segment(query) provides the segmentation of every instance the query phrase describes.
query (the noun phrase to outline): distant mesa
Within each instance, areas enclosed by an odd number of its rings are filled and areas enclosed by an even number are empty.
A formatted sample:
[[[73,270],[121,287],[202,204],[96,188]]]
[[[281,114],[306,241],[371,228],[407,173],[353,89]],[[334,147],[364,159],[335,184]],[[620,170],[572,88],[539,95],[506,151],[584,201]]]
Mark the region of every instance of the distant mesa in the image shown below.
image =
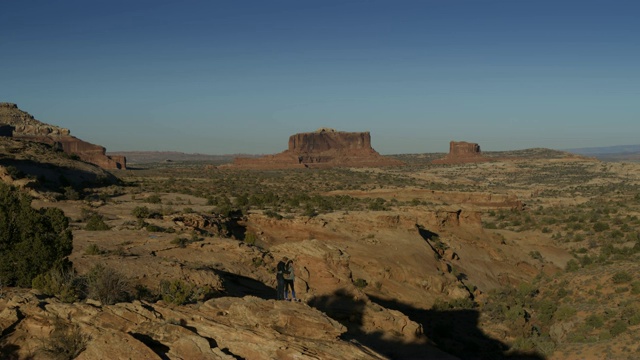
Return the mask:
[[[255,158],[237,157],[232,166],[244,168],[261,169],[302,168],[309,167],[374,167],[403,165],[402,161],[382,156],[371,147],[371,137],[369,132],[343,132],[328,128],[321,128],[313,132],[300,133],[289,136],[288,149],[278,154]]]
[[[92,163],[104,169],[126,169],[126,158],[123,156],[106,156],[106,148],[79,139],[71,135],[69,130],[41,122],[28,113],[19,109],[17,105],[13,103],[0,102],[0,136],[33,141],[47,144],[59,149],[68,154],[76,155],[82,160],[86,162]]]
[[[451,141],[449,153],[443,158],[432,161],[435,164],[455,164],[466,163],[485,162],[490,160],[482,155],[479,144],[475,143]]]

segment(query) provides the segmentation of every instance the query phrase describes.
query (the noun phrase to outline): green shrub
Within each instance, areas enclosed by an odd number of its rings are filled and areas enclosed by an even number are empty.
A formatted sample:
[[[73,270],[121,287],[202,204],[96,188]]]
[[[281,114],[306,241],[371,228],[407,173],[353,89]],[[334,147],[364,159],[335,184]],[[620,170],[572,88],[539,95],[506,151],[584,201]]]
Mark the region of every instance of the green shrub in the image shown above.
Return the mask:
[[[532,251],[528,253],[534,260],[543,261],[543,257],[539,251]]]
[[[283,216],[272,210],[267,210],[263,213],[268,217],[273,218],[277,220],[282,220],[283,218]]]
[[[612,326],[610,330],[611,335],[614,337],[619,335],[627,330],[627,322],[623,320],[617,320]]]
[[[245,235],[244,242],[249,245],[255,245],[257,239],[256,235],[252,232],[247,232]]]
[[[86,276],[87,286],[87,296],[90,298],[99,300],[102,304],[111,305],[117,302],[128,300],[128,281],[121,274],[114,270],[99,264],[93,267]]]
[[[68,200],[79,200],[81,196],[80,197],[80,193],[70,186],[64,188],[64,198]]]
[[[148,203],[154,204],[158,204],[162,203],[162,201],[161,197],[157,194],[153,194],[149,196],[144,200]]]
[[[109,230],[110,226],[104,222],[104,219],[102,215],[95,213],[88,217],[87,223],[85,227],[85,230],[90,231],[102,231]]]
[[[254,257],[253,259],[252,257],[252,262],[253,266],[257,268],[265,265],[265,263],[262,257]]]
[[[132,215],[138,219],[142,219],[149,218],[151,214],[151,212],[148,207],[144,206],[136,206],[132,211]]]
[[[91,244],[85,248],[85,254],[88,255],[101,255],[105,253],[106,252],[102,249],[96,244]]]
[[[553,318],[556,320],[560,321],[564,321],[569,319],[576,315],[577,311],[575,308],[569,305],[560,305],[554,314]]]
[[[558,299],[561,299],[565,297],[571,293],[571,292],[567,290],[563,287],[559,289],[558,290],[556,294],[556,295]]]
[[[32,281],[37,275],[45,273],[53,268],[67,269],[71,266],[66,257],[72,253],[72,234],[69,228],[69,220],[62,211],[56,208],[43,208],[38,210],[31,208],[31,198],[12,187],[0,182],[0,282],[7,286],[15,286],[28,287],[32,286]]]
[[[483,222],[483,227],[486,229],[496,229],[498,228],[495,222]]]
[[[574,259],[572,259],[568,261],[566,265],[565,270],[569,272],[573,272],[579,270],[580,268],[580,264]]]
[[[432,307],[433,310],[444,311],[458,309],[473,309],[477,307],[477,303],[475,303],[472,299],[468,298],[453,299],[455,300],[446,301],[439,299],[437,299]]]
[[[546,324],[550,322],[553,316],[557,309],[557,305],[555,301],[546,299],[543,299],[535,304],[537,319],[544,324]]]
[[[181,280],[167,281],[169,280],[162,280],[160,283],[160,295],[163,301],[170,304],[177,305],[182,305],[187,303],[191,301],[192,294],[194,289],[194,286]]]
[[[166,229],[159,226],[152,224],[147,224],[146,226],[146,230],[149,232],[164,232],[165,230]]]
[[[42,350],[47,356],[49,358],[57,360],[69,360],[74,359],[80,355],[85,350],[90,337],[82,332],[78,326],[67,323],[59,318],[55,318],[53,325],[54,325],[54,329],[50,335],[44,340]]]
[[[605,231],[610,229],[609,224],[607,223],[600,222],[596,222],[593,226],[593,230],[596,232],[600,232]]]
[[[385,206],[386,201],[384,199],[380,198],[377,198],[371,202],[368,207],[369,210],[376,211],[382,211],[387,210],[386,205]]]
[[[615,273],[613,277],[612,278],[613,283],[615,284],[619,284],[628,282],[632,280],[633,279],[632,275],[625,271],[622,271]]]
[[[361,278],[357,278],[359,279],[355,279],[353,282],[354,285],[359,288],[365,288],[368,284],[366,280]]]
[[[125,247],[122,245],[120,245],[116,247],[116,249],[108,251],[109,254],[123,257],[128,255],[128,254]]]
[[[603,326],[604,324],[603,318],[595,314],[592,314],[586,318],[585,323],[588,327],[593,328],[599,328]]]
[[[5,169],[10,176],[14,179],[20,179],[25,177],[26,176],[25,173],[18,169],[15,166],[11,165],[10,165],[5,168]]]
[[[35,277],[32,282],[32,287],[42,292],[44,295],[55,296],[63,302],[68,303],[72,303],[76,301],[80,298],[81,286],[81,279],[71,270],[63,270],[54,268],[43,274],[41,274]]]
[[[188,243],[190,242],[188,239],[179,237],[177,237],[172,240],[171,239],[171,244],[177,245],[178,246],[182,248],[185,248]]]

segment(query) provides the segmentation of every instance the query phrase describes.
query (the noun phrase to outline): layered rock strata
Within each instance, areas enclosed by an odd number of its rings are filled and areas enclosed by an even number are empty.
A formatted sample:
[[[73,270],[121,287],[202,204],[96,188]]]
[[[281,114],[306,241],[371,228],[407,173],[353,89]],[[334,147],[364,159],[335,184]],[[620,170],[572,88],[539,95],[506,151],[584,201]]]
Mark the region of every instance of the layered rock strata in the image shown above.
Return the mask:
[[[70,155],[76,155],[82,160],[96,165],[106,169],[126,169],[126,158],[123,156],[106,156],[106,148],[82,140],[70,135],[69,129],[59,127],[52,125],[46,124],[36,119],[30,114],[19,109],[17,105],[12,103],[0,103],[0,136],[9,137],[43,143],[50,145]]]
[[[314,132],[300,133],[290,136],[287,150],[281,153],[257,158],[235,158],[234,163],[235,167],[266,169],[271,168],[338,167],[370,167],[402,165],[401,161],[382,156],[372,148],[370,132],[342,132],[327,128],[321,128]]]
[[[57,352],[48,349],[58,349],[52,345],[73,335],[79,352],[76,359],[362,359],[382,360],[386,357],[360,344],[339,339],[347,328],[319,311],[304,304],[262,299],[249,296],[242,298],[221,297],[191,306],[171,306],[162,302],[150,303],[137,301],[112,305],[104,305],[94,300],[69,304],[31,292],[22,292],[0,300],[0,330],[4,330],[1,357],[5,359],[51,359],[69,349],[65,348]],[[57,334],[68,334],[64,338]]]

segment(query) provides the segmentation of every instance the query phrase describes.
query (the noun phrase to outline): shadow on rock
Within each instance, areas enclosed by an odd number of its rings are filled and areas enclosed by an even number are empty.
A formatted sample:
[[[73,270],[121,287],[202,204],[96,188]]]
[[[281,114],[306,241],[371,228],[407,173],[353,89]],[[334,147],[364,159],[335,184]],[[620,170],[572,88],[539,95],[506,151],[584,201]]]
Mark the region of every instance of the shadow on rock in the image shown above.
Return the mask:
[[[71,187],[77,189],[105,186],[122,183],[116,176],[94,165],[88,164],[91,170],[83,170],[83,169],[38,162],[30,160],[22,160],[5,158],[0,160],[0,165],[10,169],[11,175],[16,179],[29,177],[38,180],[31,185],[35,190],[46,190],[60,192],[64,192],[65,187]]]
[[[397,301],[386,300],[373,296],[369,296],[371,301],[388,309],[400,311],[414,321],[422,325],[424,333],[439,349],[463,359],[520,359],[541,360],[545,357],[537,353],[526,353],[510,351],[508,345],[496,339],[489,337],[478,327],[479,311],[471,309],[451,310],[431,310],[419,309]]]
[[[222,281],[222,285],[224,289],[224,295],[232,297],[243,297],[249,295],[261,298],[267,300],[272,299],[276,299],[276,290],[255,279],[221,270],[214,269],[214,272],[219,276]]]
[[[0,357],[1,359],[12,360],[17,360],[21,359],[19,355],[18,356],[20,348],[20,347],[16,345],[10,344],[6,345],[0,345]]]
[[[406,304],[370,297],[372,302],[391,310],[396,310],[402,312],[412,320],[422,325],[425,335],[423,341],[415,342],[407,342],[393,339],[382,331],[366,332],[364,326],[364,313],[368,302],[364,299],[354,299],[353,295],[344,290],[339,290],[330,295],[316,297],[309,301],[309,305],[316,308],[342,324],[347,328],[347,332],[342,336],[343,340],[354,340],[385,356],[394,359],[452,359],[456,357],[463,359],[520,359],[543,360],[543,356],[537,354],[508,352],[508,345],[485,335],[478,326],[479,313],[475,310],[443,311],[417,309]]]

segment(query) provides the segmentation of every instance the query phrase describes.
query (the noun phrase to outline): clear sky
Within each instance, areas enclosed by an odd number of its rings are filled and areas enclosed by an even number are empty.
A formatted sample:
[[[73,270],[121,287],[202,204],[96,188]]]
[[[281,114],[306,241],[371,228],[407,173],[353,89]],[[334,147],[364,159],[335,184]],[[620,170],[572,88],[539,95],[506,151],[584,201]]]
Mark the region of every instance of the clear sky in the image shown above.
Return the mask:
[[[484,151],[545,147],[558,149],[640,143],[640,1],[454,0],[340,0],[230,0],[224,1],[104,0],[4,0],[0,5],[0,101],[14,102],[41,121],[70,129],[74,136],[107,147],[107,151],[146,150],[194,152],[209,154],[251,153],[255,154],[276,153],[286,149],[289,135],[329,127],[344,131],[371,131],[373,147],[382,154],[447,152],[449,140],[477,142]]]

